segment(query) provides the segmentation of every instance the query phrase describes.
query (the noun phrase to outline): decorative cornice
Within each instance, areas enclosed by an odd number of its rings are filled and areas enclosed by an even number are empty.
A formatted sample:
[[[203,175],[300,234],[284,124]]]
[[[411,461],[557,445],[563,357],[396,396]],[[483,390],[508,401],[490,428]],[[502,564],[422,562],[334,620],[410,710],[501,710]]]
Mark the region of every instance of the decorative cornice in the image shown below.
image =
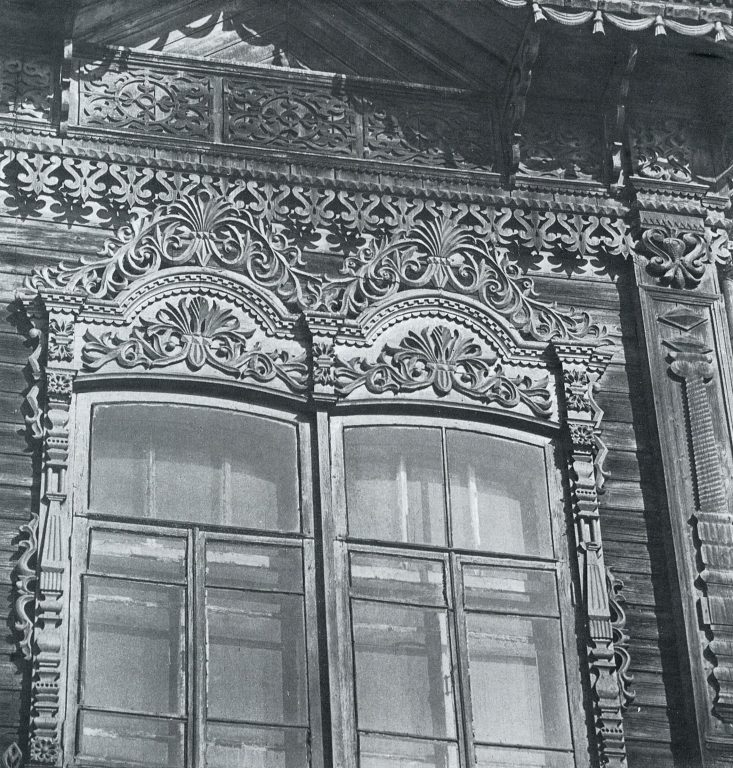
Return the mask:
[[[137,280],[166,268],[193,265],[234,272],[275,293],[291,310],[320,311],[339,318],[352,319],[370,307],[409,289],[433,288],[473,298],[511,322],[524,336],[545,342],[554,339],[605,339],[608,331],[594,322],[587,313],[561,308],[536,298],[533,282],[509,261],[504,251],[450,219],[425,211],[408,231],[382,241],[371,238],[351,257],[345,259],[340,275],[332,277],[307,271],[301,250],[277,227],[267,227],[233,197],[206,193],[183,198],[121,228],[116,237],[108,240],[99,257],[83,257],[80,264],[37,269],[25,285],[32,292],[49,290],[84,294],[95,299],[112,299]]]
[[[336,358],[328,376],[321,376],[322,381],[334,381],[338,394],[347,395],[362,386],[372,394],[407,393],[431,388],[438,397],[444,397],[453,391],[486,404],[496,403],[504,407],[513,408],[523,405],[540,418],[549,416],[552,408],[552,398],[547,375],[534,382],[529,376],[506,376],[496,354],[484,352],[479,344],[473,338],[441,325],[410,332],[397,345],[386,345],[373,364],[358,357],[345,362]]]

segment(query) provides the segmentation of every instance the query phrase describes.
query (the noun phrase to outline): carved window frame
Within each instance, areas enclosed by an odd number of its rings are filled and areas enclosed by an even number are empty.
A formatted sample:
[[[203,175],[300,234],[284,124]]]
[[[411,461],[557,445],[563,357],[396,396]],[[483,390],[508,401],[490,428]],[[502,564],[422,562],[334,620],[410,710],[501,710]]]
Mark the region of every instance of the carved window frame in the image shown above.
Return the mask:
[[[358,768],[358,735],[354,685],[354,649],[348,557],[352,552],[386,554],[397,554],[443,562],[447,593],[454,593],[446,602],[451,648],[456,668],[453,673],[454,708],[458,717],[456,742],[460,761],[466,760],[466,765],[474,765],[476,744],[467,710],[471,705],[465,620],[466,609],[458,589],[464,578],[458,574],[464,564],[536,569],[555,574],[558,594],[558,622],[561,632],[566,701],[572,749],[555,751],[560,756],[570,756],[576,766],[587,764],[587,736],[581,670],[578,662],[578,640],[575,635],[575,611],[572,601],[573,572],[570,559],[572,554],[567,535],[567,508],[562,487],[561,446],[556,432],[547,433],[516,422],[498,423],[495,415],[459,412],[441,415],[404,413],[397,402],[388,414],[381,407],[377,412],[355,413],[345,406],[335,406],[329,417],[329,453],[333,468],[332,477],[333,508],[328,523],[335,528],[327,554],[332,559],[329,565],[340,576],[326,586],[332,593],[326,604],[329,624],[338,628],[339,646],[329,658],[329,667],[347,671],[333,684],[331,710],[334,721],[333,730],[345,735],[338,741],[346,747],[335,763],[344,768]],[[424,427],[473,433],[541,448],[545,466],[543,477],[548,501],[546,512],[552,539],[552,555],[516,555],[463,550],[448,545],[413,545],[406,543],[353,540],[348,536],[346,486],[347,469],[344,452],[344,429],[361,426]],[[543,754],[543,747],[536,746],[537,754]],[[442,492],[448,495],[448,488],[441,484]],[[356,599],[370,600],[363,595]]]
[[[202,541],[226,541],[252,545],[285,545],[300,549],[303,556],[303,596],[306,648],[306,663],[309,746],[313,768],[322,768],[323,754],[320,695],[320,673],[317,652],[318,627],[315,573],[315,550],[312,477],[311,470],[312,446],[311,425],[308,418],[280,403],[273,407],[253,402],[236,391],[223,392],[216,396],[187,393],[174,386],[154,391],[116,388],[96,388],[77,391],[73,400],[70,435],[72,439],[69,472],[72,479],[69,498],[70,510],[69,626],[67,664],[67,678],[63,740],[64,754],[69,755],[71,764],[82,766],[103,764],[113,766],[122,764],[77,756],[80,737],[78,731],[80,705],[83,622],[80,618],[82,602],[82,581],[89,571],[87,556],[90,549],[90,532],[101,530],[183,538],[192,546],[203,549]],[[110,404],[150,404],[183,405],[253,415],[294,426],[297,438],[297,474],[300,512],[300,531],[286,533],[227,526],[198,526],[194,523],[147,518],[119,517],[96,513],[89,506],[89,484],[92,455],[90,440],[94,406]],[[202,581],[203,560],[197,575],[189,574],[183,587],[188,601],[196,602],[199,615],[194,621],[192,604],[187,610],[188,660],[185,678],[187,713],[185,749],[189,761],[204,765],[206,717],[203,710],[205,654],[197,651],[207,645],[205,622],[200,593],[204,585],[192,585],[191,580]],[[192,553],[187,551],[186,562],[192,561]]]
[[[17,573],[16,625],[21,649],[31,664],[32,681],[29,762],[32,766],[65,765],[61,738],[68,644],[68,547],[70,422],[75,393],[81,387],[148,387],[152,381],[207,390],[237,392],[236,398],[275,402],[313,414],[319,442],[318,481],[322,518],[331,516],[331,458],[322,441],[328,442],[330,415],[343,407],[372,410],[398,405],[431,410],[437,403],[449,410],[553,434],[564,448],[578,571],[577,597],[584,619],[585,670],[590,686],[591,759],[613,766],[626,765],[622,712],[628,696],[623,650],[613,643],[624,638],[613,607],[616,587],[604,564],[599,511],[605,449],[600,438],[601,411],[593,396],[611,356],[607,332],[587,315],[538,300],[530,280],[509,261],[507,251],[434,214],[386,242],[372,241],[345,260],[341,276],[331,277],[308,271],[302,252],[279,229],[268,229],[252,213],[226,197],[208,192],[166,205],[122,228],[95,259],[39,270],[29,279],[24,303],[38,344],[29,361],[37,380],[27,395],[29,432],[42,444],[41,507],[27,526]]]

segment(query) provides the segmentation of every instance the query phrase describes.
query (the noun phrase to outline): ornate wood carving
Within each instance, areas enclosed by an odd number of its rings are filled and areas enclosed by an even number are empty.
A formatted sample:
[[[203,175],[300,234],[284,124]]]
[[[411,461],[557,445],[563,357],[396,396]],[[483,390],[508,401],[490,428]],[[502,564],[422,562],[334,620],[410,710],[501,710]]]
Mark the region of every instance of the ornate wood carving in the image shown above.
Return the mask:
[[[347,395],[362,385],[375,394],[409,392],[430,388],[440,397],[454,391],[485,403],[497,403],[509,409],[523,403],[534,414],[541,417],[549,415],[552,407],[552,398],[547,375],[534,382],[529,376],[506,376],[497,355],[487,356],[471,336],[463,336],[442,325],[411,332],[396,346],[386,345],[372,365],[363,358],[354,358],[346,362],[336,360],[332,375],[338,394]]]
[[[618,685],[622,699],[623,709],[627,709],[635,701],[636,693],[632,688],[633,676],[630,671],[631,659],[629,648],[629,636],[626,626],[626,615],[622,604],[625,600],[623,593],[624,582],[616,576],[608,566],[606,571],[610,610]]]
[[[605,447],[599,442],[600,424],[603,414],[593,397],[593,390],[608,361],[608,356],[593,354],[590,360],[580,358],[576,351],[557,343],[555,347],[563,369],[566,408],[568,412],[569,462],[577,554],[581,581],[581,594],[587,622],[587,655],[594,698],[597,745],[601,764],[612,766],[626,766],[626,750],[623,726],[623,702],[616,664],[616,652],[601,534],[598,496],[602,469],[597,462]]]
[[[389,397],[439,399],[441,403],[499,410],[555,426],[564,418],[571,436],[574,503],[588,632],[588,662],[594,684],[599,751],[610,765],[624,765],[621,699],[599,527],[597,494],[603,479],[603,447],[599,437],[600,412],[591,394],[609,359],[607,330],[584,313],[538,300],[532,283],[480,229],[471,231],[439,211],[427,210],[420,219],[403,209],[402,220],[414,222],[402,235],[379,239],[371,235],[345,260],[341,274],[330,276],[310,271],[300,248],[279,228],[264,222],[257,208],[247,209],[236,196],[211,191],[187,195],[133,221],[107,242],[100,255],[77,263],[39,270],[28,280],[28,291],[39,298],[48,316],[44,391],[44,486],[38,526],[37,595],[34,606],[28,597],[33,586],[31,542],[19,578],[18,630],[22,638],[31,620],[33,669],[31,763],[57,764],[60,759],[66,591],[68,419],[75,377],[165,374],[216,377],[233,384],[269,388],[285,396],[329,400]],[[558,401],[558,388],[565,382],[564,407]]]
[[[647,272],[659,279],[662,284],[677,288],[693,288],[698,286],[705,274],[708,256],[704,235],[699,232],[683,232],[673,235],[660,228],[652,228],[642,232],[642,240],[648,252]]]
[[[731,516],[724,486],[719,449],[713,427],[713,414],[708,394],[707,383],[713,378],[712,350],[705,343],[690,335],[682,335],[664,342],[669,349],[670,371],[683,380],[688,412],[688,426],[697,498],[695,520],[698,554],[701,563],[700,578],[704,586],[700,604],[702,620],[709,631],[708,649],[715,661],[712,673],[716,688],[714,706],[716,714],[725,722],[733,722],[733,618],[730,607],[733,603],[733,583],[731,577]]]
[[[140,366],[147,369],[173,365],[183,360],[192,371],[198,371],[206,364],[240,380],[252,379],[263,384],[278,378],[295,391],[306,391],[308,368],[304,356],[292,358],[286,351],[263,351],[259,342],[251,343],[255,330],[244,330],[232,310],[200,296],[184,298],[176,305],[169,303],[158,311],[154,320],[142,320],[139,327],[134,327],[128,339],[121,339],[109,331],[98,338],[89,330],[85,336],[82,358],[85,369],[97,370],[113,360],[125,369]]]

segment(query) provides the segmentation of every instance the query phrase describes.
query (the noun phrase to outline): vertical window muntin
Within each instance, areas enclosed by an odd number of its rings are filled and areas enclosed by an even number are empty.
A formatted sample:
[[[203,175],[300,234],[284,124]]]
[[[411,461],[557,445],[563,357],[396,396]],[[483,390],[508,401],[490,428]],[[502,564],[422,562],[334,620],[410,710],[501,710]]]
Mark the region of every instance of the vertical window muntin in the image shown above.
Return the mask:
[[[182,397],[171,394],[146,393],[143,402],[184,407],[202,407],[221,414],[231,413],[262,417],[296,429],[296,460],[292,469],[297,485],[296,499],[298,530],[272,531],[249,525],[238,528],[225,524],[198,525],[191,521],[101,513],[88,505],[92,461],[90,441],[93,408],[97,405],[128,404],[118,393],[81,394],[76,397],[75,465],[82,469],[75,477],[73,492],[73,560],[77,565],[71,587],[72,604],[81,606],[88,590],[84,582],[93,579],[117,579],[118,584],[129,578],[107,573],[99,574],[87,559],[92,556],[91,539],[94,531],[154,536],[169,540],[178,539],[185,542],[187,581],[184,585],[187,617],[183,639],[183,652],[188,654],[185,682],[185,716],[179,719],[187,722],[185,766],[203,766],[206,759],[206,722],[205,675],[212,665],[205,663],[196,647],[203,648],[210,624],[205,618],[205,592],[227,595],[253,596],[261,601],[269,595],[300,604],[304,619],[300,655],[302,659],[302,710],[298,723],[246,723],[240,718],[231,718],[229,724],[255,727],[262,731],[280,729],[298,731],[302,754],[307,754],[313,768],[322,765],[317,639],[312,508],[312,492],[310,488],[310,437],[307,422],[282,410],[238,405],[218,398]],[[205,550],[212,542],[261,548],[272,553],[289,549],[301,553],[300,588],[247,585],[206,584]],[[67,707],[70,722],[79,723],[85,707],[83,682],[85,642],[72,631],[69,660],[69,679],[79,681],[68,686]],[[66,732],[66,750],[79,764],[135,764],[128,754],[116,760],[81,754],[78,729],[68,728]],[[83,613],[78,623],[84,634],[88,634]],[[158,583],[153,577],[136,580],[150,585]],[[225,727],[228,723],[209,717],[209,721]],[[302,757],[295,756],[298,766],[304,765]]]
[[[582,750],[579,730],[582,726],[573,716],[571,704],[580,700],[580,684],[577,674],[568,674],[567,657],[576,651],[561,624],[572,626],[572,609],[568,594],[561,591],[568,582],[566,549],[557,545],[564,532],[564,511],[559,501],[559,481],[549,469],[554,465],[552,445],[549,439],[509,429],[479,426],[475,423],[455,420],[375,415],[366,419],[346,416],[333,421],[332,452],[337,468],[336,501],[336,534],[344,541],[341,556],[347,560],[346,573],[351,575],[348,564],[352,552],[391,553],[396,557],[445,557],[448,561],[447,605],[455,618],[455,631],[459,647],[453,650],[460,676],[460,686],[455,689],[456,722],[460,725],[462,716],[465,728],[457,732],[461,755],[460,764],[483,766],[494,760],[516,760],[518,766],[531,753],[553,768],[572,766]],[[463,583],[464,567],[486,566],[530,573],[546,573],[553,578],[553,600],[552,617],[508,615],[517,623],[554,621],[554,650],[558,652],[560,675],[556,682],[562,690],[563,721],[560,725],[563,736],[562,746],[524,743],[488,742],[473,737],[474,723],[471,711],[467,626],[478,617],[495,616],[499,625],[507,620],[506,611],[494,611],[464,604]],[[443,470],[447,545],[428,542],[389,541],[369,533],[356,536],[348,514],[349,477],[347,437],[349,429],[378,427],[438,429],[442,434]],[[452,532],[449,458],[445,449],[447,433],[451,431],[497,438],[536,449],[542,459],[540,513],[544,515],[548,546],[536,548],[532,551],[492,551],[490,546],[483,551],[450,545]],[[352,712],[345,711],[343,727],[361,729],[358,722],[358,680],[352,692]],[[347,597],[341,608],[342,619],[352,631],[352,648],[354,624],[348,603],[361,597],[355,593],[350,577]],[[454,762],[445,758],[439,765],[453,768]],[[371,762],[361,759],[361,768],[370,768]],[[359,757],[354,754],[354,764],[359,765]]]

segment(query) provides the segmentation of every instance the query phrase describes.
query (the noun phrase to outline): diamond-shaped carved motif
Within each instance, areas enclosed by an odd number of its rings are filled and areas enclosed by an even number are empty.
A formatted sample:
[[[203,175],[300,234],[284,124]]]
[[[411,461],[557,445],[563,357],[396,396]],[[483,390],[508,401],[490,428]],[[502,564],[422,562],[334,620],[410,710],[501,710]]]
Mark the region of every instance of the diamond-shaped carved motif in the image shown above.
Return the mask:
[[[687,308],[680,307],[667,312],[662,315],[658,316],[659,321],[671,326],[687,332],[700,325],[706,322],[706,318]]]

